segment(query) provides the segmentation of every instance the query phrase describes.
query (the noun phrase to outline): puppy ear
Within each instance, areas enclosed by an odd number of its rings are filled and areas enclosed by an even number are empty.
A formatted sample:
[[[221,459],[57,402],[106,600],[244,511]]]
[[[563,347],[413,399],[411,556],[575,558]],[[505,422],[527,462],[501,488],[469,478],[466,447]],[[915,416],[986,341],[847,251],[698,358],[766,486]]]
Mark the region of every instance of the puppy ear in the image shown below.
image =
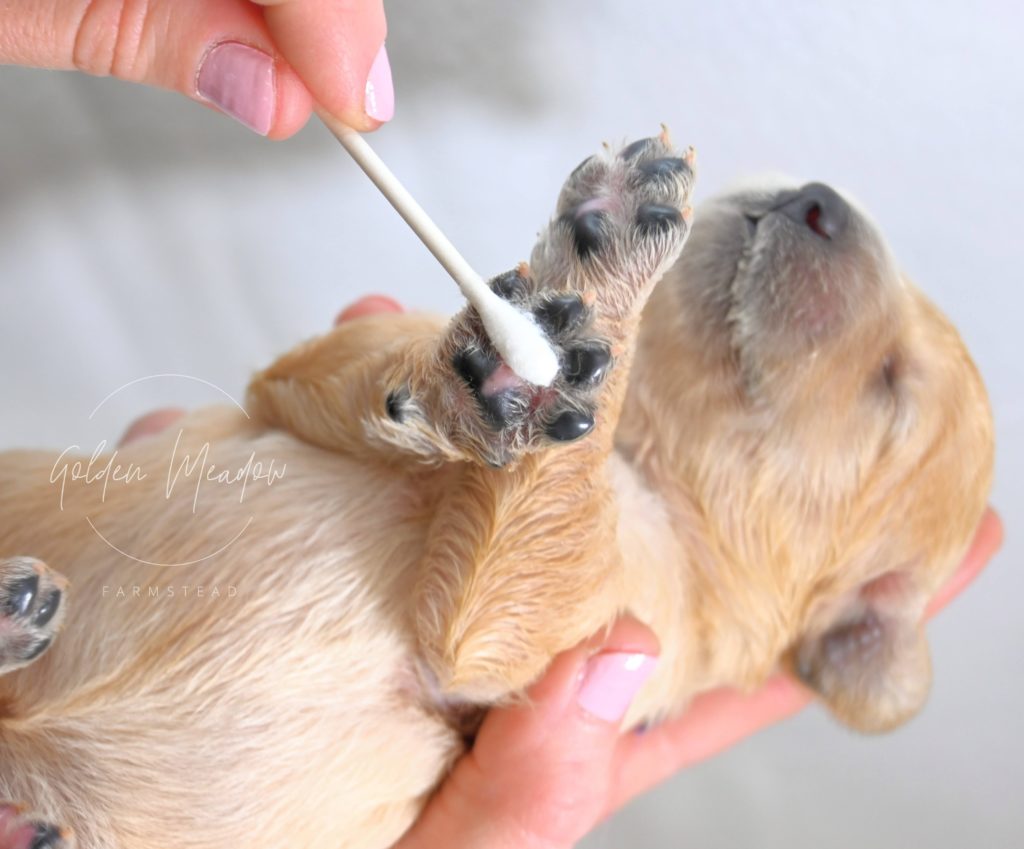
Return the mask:
[[[926,701],[932,678],[929,650],[921,618],[923,606],[909,594],[898,576],[886,575],[866,585],[828,626],[805,636],[793,649],[791,660],[797,676],[819,694],[834,715],[843,723],[861,732],[883,732],[893,729],[913,717]]]

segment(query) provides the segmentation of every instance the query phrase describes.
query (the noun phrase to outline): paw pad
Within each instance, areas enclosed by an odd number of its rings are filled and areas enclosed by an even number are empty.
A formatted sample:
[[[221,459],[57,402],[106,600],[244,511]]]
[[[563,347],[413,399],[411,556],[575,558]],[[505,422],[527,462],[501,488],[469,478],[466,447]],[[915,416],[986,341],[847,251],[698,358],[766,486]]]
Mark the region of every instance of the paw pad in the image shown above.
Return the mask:
[[[579,411],[566,411],[557,416],[546,428],[546,433],[551,439],[561,442],[573,441],[584,436],[593,429],[595,422],[592,414]]]
[[[535,311],[536,318],[550,335],[557,336],[574,331],[581,325],[586,316],[586,309],[582,300],[577,294],[557,295],[543,302]]]
[[[599,210],[590,210],[571,216],[570,220],[577,253],[581,258],[588,257],[598,251],[605,241],[606,214]]]
[[[662,204],[650,203],[640,207],[637,214],[637,224],[645,233],[662,232],[667,232],[682,222],[682,214],[680,210],[674,207]]]
[[[0,562],[0,673],[20,667],[40,656],[51,644],[62,614],[63,580],[40,562],[31,558],[13,558]]]
[[[647,161],[639,166],[639,173],[646,179],[659,179],[670,178],[682,175],[688,171],[689,167],[682,157],[669,157]]]
[[[566,351],[565,377],[568,382],[578,385],[596,385],[602,381],[611,364],[611,353],[608,346],[598,343],[590,343]]]
[[[500,275],[492,280],[490,285],[495,294],[509,301],[516,302],[523,300],[528,294],[529,288],[527,279],[522,267]]]

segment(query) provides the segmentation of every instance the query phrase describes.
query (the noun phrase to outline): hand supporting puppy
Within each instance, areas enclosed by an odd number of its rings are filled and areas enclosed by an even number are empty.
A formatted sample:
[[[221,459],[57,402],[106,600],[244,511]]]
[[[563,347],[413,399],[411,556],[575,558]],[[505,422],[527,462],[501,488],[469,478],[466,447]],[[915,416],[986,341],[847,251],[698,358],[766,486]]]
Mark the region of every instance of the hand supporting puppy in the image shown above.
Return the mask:
[[[176,90],[197,101],[213,105],[256,132],[278,139],[293,135],[307,122],[315,101],[352,128],[368,132],[393,117],[394,101],[390,68],[384,44],[386,25],[382,0],[356,0],[344,3],[324,0],[154,0],[139,3],[128,0],[10,0],[0,10],[0,63],[86,72]]]
[[[556,657],[544,678],[531,688],[529,704],[490,711],[470,751],[460,760],[418,820],[394,849],[425,849],[437,846],[472,846],[478,849],[567,849],[619,808],[680,770],[716,754],[760,730],[793,715],[813,701],[811,694],[790,678],[779,674],[752,696],[724,690],[698,696],[684,716],[641,733],[620,733],[618,723],[657,660],[658,648],[655,636],[639,622],[624,618],[605,637],[597,636]],[[926,615],[932,616],[968,586],[1000,547],[1003,531],[998,516],[989,509],[961,567],[930,604]],[[383,312],[402,312],[401,306],[388,297],[372,296],[355,303],[338,315],[338,322]],[[167,409],[145,417],[128,429],[125,442],[160,431],[181,414]]]

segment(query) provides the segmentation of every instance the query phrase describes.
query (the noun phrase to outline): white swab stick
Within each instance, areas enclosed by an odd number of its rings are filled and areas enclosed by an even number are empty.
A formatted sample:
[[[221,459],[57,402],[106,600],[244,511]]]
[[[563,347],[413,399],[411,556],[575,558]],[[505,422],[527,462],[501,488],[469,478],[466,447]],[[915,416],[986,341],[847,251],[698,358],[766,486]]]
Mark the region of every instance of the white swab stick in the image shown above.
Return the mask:
[[[455,281],[468,301],[475,307],[493,344],[508,366],[520,377],[534,385],[548,386],[558,373],[558,358],[540,327],[532,318],[495,294],[459,253],[453,245],[372,149],[361,135],[319,108],[317,113],[322,121]]]

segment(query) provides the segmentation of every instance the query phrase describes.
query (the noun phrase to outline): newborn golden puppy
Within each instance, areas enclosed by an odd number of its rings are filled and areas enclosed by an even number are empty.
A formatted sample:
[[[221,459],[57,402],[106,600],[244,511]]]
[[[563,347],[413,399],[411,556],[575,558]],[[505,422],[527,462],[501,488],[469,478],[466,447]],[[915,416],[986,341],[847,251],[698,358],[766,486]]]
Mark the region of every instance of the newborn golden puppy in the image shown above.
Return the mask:
[[[237,468],[257,451],[288,467],[274,487],[208,492],[205,522],[195,523],[191,490],[168,494],[158,475],[104,491],[66,478],[56,498],[53,455],[21,452],[0,456],[0,556],[40,556],[69,579],[73,600],[64,612],[56,576],[25,558],[0,564],[0,691],[0,797],[29,803],[38,822],[0,806],[0,849],[6,832],[41,849],[77,839],[87,849],[203,849],[228,845],[384,849],[407,829],[488,705],[517,697],[556,654],[629,611],[656,630],[662,659],[625,720],[629,725],[679,712],[696,692],[722,684],[753,689],[780,665],[789,665],[851,727],[881,731],[907,719],[922,705],[931,675],[921,619],[925,601],[954,570],[983,511],[992,470],[992,429],[983,386],[955,330],[899,273],[874,225],[844,198],[821,184],[737,192],[707,204],[698,216],[686,251],[693,155],[674,152],[664,134],[586,160],[572,174],[529,262],[491,282],[497,292],[534,314],[560,352],[562,370],[550,388],[526,386],[499,361],[471,309],[447,324],[425,316],[389,314],[353,320],[288,354],[252,380],[247,415],[228,409],[199,410],[170,432],[129,445],[118,458],[141,467],[208,444],[218,465]],[[109,588],[173,582],[236,587],[230,599],[120,597]],[[103,539],[148,556],[129,562]],[[213,557],[203,555],[237,528],[244,530]],[[44,578],[52,614],[37,604]],[[62,616],[64,632],[41,657]]]

